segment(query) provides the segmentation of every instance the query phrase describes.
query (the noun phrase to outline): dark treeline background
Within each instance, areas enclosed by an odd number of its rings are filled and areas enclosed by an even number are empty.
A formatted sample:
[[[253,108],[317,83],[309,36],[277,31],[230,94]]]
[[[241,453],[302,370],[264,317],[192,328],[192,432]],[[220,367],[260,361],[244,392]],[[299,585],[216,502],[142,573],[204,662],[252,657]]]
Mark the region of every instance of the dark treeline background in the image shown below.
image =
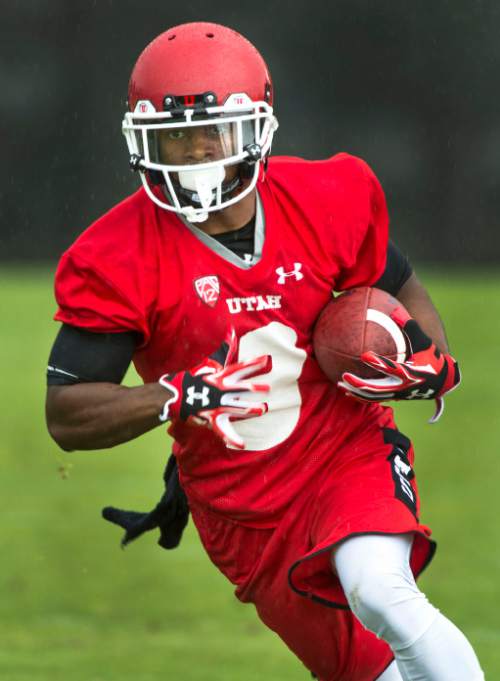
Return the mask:
[[[260,49],[272,70],[276,91],[275,109],[280,122],[273,152],[321,159],[338,151],[348,151],[366,158],[380,177],[388,197],[394,238],[414,261],[496,264],[500,259],[500,3],[496,0],[336,0],[320,2],[249,2],[193,0],[175,4],[166,0],[1,0],[0,127],[3,162],[0,167],[1,217],[0,258],[5,261],[55,260],[83,228],[138,185],[138,178],[130,174],[125,143],[120,130],[130,70],[142,48],[159,33],[176,24],[199,19],[224,23],[243,33]]]

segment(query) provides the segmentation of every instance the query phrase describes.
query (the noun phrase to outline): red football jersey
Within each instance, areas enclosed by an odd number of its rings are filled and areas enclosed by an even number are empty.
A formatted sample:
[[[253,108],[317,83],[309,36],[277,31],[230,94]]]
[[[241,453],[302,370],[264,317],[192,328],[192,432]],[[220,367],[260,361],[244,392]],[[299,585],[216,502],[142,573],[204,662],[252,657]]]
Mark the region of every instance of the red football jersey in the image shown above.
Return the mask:
[[[256,259],[246,263],[195,227],[185,224],[179,217],[156,206],[141,189],[94,223],[63,256],[56,276],[57,320],[98,332],[133,330],[141,333],[142,343],[134,355],[134,363],[144,382],[156,381],[162,374],[190,368],[217,348],[232,326],[238,335],[240,360],[270,353],[273,359],[273,371],[264,378],[272,387],[267,399],[269,410],[265,416],[233,423],[248,447],[242,451],[228,448],[208,428],[176,422],[171,425],[183,484],[190,499],[238,522],[255,527],[274,527],[291,501],[311,479],[320,476],[340,445],[353,435],[362,439],[363,423],[374,418],[383,425],[392,410],[376,405],[362,404],[341,394],[322,374],[312,353],[312,331],[317,317],[330,298],[332,291],[373,284],[384,271],[388,238],[388,220],[384,194],[374,174],[363,161],[343,153],[328,160],[311,162],[287,157],[271,158],[264,178],[258,184],[258,204],[264,220],[256,232]]]

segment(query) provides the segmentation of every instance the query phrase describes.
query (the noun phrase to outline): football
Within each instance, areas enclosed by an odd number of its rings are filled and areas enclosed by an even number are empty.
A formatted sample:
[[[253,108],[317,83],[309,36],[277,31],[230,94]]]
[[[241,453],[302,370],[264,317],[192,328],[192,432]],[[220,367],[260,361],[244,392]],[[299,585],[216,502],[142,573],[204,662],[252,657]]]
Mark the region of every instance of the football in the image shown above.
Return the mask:
[[[395,309],[403,307],[398,300],[386,292],[373,287],[359,287],[347,291],[333,298],[322,311],[316,323],[313,335],[313,350],[320,367],[330,380],[335,383],[340,380],[343,372],[350,372],[365,378],[380,377],[380,373],[364,364],[360,357],[362,353],[369,351],[388,357],[396,361],[406,361],[408,353],[406,337],[390,315]]]

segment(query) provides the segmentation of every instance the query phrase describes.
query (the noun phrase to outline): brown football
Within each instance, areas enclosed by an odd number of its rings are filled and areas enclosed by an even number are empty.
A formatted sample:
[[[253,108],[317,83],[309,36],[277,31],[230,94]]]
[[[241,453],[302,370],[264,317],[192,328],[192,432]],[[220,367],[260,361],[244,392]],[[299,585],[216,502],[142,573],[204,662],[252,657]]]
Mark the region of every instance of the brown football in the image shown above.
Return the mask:
[[[391,319],[390,314],[397,308],[403,307],[398,300],[386,292],[372,287],[359,287],[345,292],[332,299],[322,311],[316,323],[313,335],[313,347],[316,358],[321,368],[331,381],[338,382],[345,371],[367,378],[381,375],[363,363],[359,356],[369,350],[397,361],[403,361],[407,358],[408,350],[406,338],[398,325]]]

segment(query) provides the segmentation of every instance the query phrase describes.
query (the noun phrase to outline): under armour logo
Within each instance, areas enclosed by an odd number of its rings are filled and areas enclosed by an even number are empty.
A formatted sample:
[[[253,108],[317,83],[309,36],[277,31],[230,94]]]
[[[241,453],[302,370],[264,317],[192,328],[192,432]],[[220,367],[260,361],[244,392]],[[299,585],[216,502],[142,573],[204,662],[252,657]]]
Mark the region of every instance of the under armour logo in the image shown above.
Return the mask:
[[[403,475],[408,476],[412,470],[410,465],[405,463],[398,454],[394,458],[394,464],[399,470]]]
[[[279,267],[275,269],[277,276],[278,274],[278,279],[277,283],[281,285],[285,284],[286,278],[291,276],[295,277],[295,281],[299,281],[305,277],[301,271],[302,267],[302,263],[298,263],[294,263],[294,267],[293,271],[285,272],[284,267]]]
[[[388,458],[391,464],[392,477],[395,485],[395,494],[396,498],[403,502],[412,513],[416,516],[417,512],[417,501],[416,496],[410,481],[414,478],[414,473],[407,456],[407,452],[401,447],[396,444]]]
[[[428,399],[434,396],[435,392],[434,390],[429,388],[426,392],[422,392],[418,389],[415,389],[405,398],[409,400],[414,399]]]
[[[210,391],[208,386],[203,388],[201,392],[196,392],[194,386],[190,386],[187,390],[186,404],[193,406],[195,400],[201,400],[201,406],[205,407],[209,405],[210,401],[208,396]]]
[[[405,463],[397,453],[393,460],[394,468],[395,480],[398,480],[399,484],[400,492],[405,496],[413,503],[415,500],[413,490],[409,481],[413,478],[413,472],[411,466]]]

